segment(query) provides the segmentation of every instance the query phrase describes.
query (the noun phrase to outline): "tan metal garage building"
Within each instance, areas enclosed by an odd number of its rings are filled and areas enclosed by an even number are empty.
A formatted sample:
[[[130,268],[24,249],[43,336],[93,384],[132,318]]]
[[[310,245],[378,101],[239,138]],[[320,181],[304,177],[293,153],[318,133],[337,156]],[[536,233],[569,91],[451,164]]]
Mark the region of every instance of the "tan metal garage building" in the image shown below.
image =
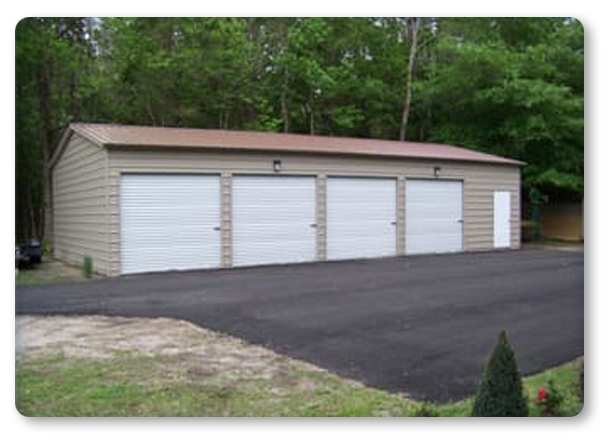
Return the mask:
[[[133,273],[363,258],[520,247],[520,165],[519,161],[445,145],[375,140],[235,131],[86,124],[72,124],[65,132],[52,162],[55,258],[80,265],[85,255],[92,256],[96,272],[113,276]]]

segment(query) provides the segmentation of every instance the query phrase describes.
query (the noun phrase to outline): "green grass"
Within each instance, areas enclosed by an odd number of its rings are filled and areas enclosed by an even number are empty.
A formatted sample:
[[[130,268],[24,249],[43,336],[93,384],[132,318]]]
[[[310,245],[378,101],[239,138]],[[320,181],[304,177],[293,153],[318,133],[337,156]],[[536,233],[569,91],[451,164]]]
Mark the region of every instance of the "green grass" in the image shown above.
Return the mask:
[[[57,275],[52,277],[43,277],[38,273],[34,270],[20,270],[18,275],[16,276],[15,281],[16,285],[34,285],[55,284],[68,283],[81,281],[83,280],[78,277]]]
[[[546,238],[541,241],[541,243],[547,246],[564,247],[579,247],[584,245],[585,244],[581,241],[573,241]]]
[[[583,241],[565,240],[549,238],[542,238],[542,239],[531,241],[527,241],[523,244],[530,245],[535,245],[551,247],[571,247],[576,248],[583,247],[584,243]]]
[[[44,261],[40,264],[28,269],[20,269],[15,278],[15,283],[17,286],[24,285],[34,285],[57,284],[79,282],[87,281],[82,272],[82,269],[75,266],[71,266],[54,260],[50,257],[45,256]]]
[[[534,399],[536,398],[539,389],[547,385],[548,380],[552,379],[564,398],[564,402],[560,409],[563,416],[574,416],[580,413],[583,408],[583,403],[578,394],[579,374],[578,362],[573,362],[556,368],[548,370],[525,379],[525,388],[527,395]],[[537,416],[541,415],[536,405],[530,405],[530,416]]]
[[[287,382],[302,383],[301,379],[314,386],[306,387],[284,385],[281,387],[271,380],[236,381],[230,385],[204,380],[167,379],[163,374],[163,366],[168,362],[178,362],[166,357],[118,355],[109,360],[77,360],[60,357],[18,361],[16,372],[16,406],[23,415],[30,416],[414,416],[422,404],[406,399],[322,372],[306,371],[291,368],[287,373]],[[566,398],[562,415],[573,416],[580,412],[583,405],[576,393],[578,374],[577,364],[572,362],[525,379],[525,393],[533,399],[539,388],[546,385],[548,378],[552,378]],[[444,405],[430,405],[439,415],[449,417],[466,416],[471,412],[472,399]],[[538,415],[536,408],[531,404],[531,415]]]

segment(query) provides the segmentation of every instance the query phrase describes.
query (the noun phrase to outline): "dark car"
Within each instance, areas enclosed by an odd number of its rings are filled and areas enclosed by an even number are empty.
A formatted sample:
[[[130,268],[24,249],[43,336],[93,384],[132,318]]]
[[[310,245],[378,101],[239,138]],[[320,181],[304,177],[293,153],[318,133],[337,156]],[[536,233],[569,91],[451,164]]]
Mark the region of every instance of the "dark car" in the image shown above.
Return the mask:
[[[42,262],[42,248],[41,244],[38,240],[32,239],[28,244],[16,247],[15,254],[15,263],[17,268],[26,268],[31,267],[35,264],[38,264]]]

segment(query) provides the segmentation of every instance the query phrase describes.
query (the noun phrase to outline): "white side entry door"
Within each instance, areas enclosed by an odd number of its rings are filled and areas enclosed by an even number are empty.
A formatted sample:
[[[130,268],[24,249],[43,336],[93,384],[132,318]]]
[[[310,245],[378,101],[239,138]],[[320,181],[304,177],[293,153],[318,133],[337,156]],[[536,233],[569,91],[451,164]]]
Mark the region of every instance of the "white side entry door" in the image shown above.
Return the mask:
[[[494,194],[493,212],[494,228],[494,248],[508,248],[511,244],[511,238],[510,234],[511,230],[511,203],[510,198],[511,196],[509,191],[495,191]]]

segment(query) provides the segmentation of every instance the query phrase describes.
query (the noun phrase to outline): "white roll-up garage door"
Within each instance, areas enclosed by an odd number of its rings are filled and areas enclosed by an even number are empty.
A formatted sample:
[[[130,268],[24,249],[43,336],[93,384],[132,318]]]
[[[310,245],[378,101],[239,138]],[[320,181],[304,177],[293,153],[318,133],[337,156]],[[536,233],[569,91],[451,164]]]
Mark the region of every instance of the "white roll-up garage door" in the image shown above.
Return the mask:
[[[327,258],[331,260],[380,257],[385,256],[392,256],[396,254],[396,179],[376,178],[328,178],[327,183]]]
[[[238,266],[316,261],[316,186],[314,177],[284,176],[235,176],[232,181],[233,231],[233,265]]]
[[[220,267],[220,191],[219,176],[197,175],[164,175],[124,174],[121,179],[120,202],[120,237],[122,274]]]
[[[461,181],[417,180],[406,180],[406,221],[405,225],[406,235],[406,244],[406,254],[441,253],[461,251],[463,246],[463,185]]]

